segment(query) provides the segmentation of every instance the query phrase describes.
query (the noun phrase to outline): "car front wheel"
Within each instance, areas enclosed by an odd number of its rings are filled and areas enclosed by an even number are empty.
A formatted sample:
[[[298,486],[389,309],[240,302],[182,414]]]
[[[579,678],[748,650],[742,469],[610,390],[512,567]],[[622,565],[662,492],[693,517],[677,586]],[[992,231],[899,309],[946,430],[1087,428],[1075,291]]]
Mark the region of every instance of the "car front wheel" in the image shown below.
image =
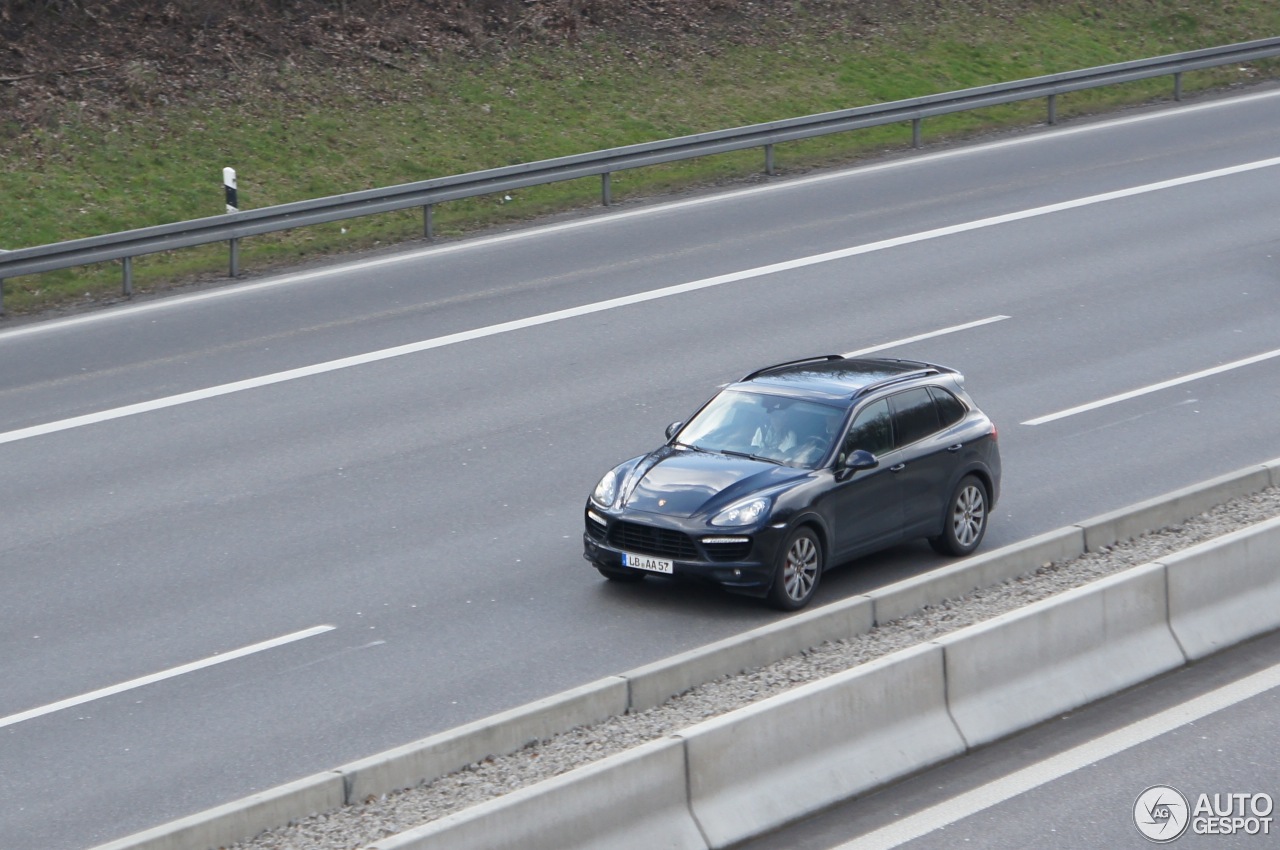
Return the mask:
[[[988,501],[986,488],[976,476],[969,475],[961,480],[949,500],[944,519],[943,533],[929,541],[935,551],[945,555],[962,556],[972,553],[980,544],[985,534],[988,520]]]
[[[822,574],[823,566],[823,554],[821,544],[814,532],[808,528],[798,528],[790,535],[780,554],[773,583],[768,596],[769,603],[778,609],[792,611],[801,609],[811,600]]]

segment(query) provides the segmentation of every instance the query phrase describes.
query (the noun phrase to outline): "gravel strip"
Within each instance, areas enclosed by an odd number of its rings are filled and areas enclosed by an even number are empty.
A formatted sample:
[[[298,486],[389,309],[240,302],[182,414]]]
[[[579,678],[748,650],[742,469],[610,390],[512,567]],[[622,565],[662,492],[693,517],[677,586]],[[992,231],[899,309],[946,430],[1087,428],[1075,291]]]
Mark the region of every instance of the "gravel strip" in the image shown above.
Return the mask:
[[[579,728],[530,745],[511,755],[492,757],[430,783],[303,819],[233,846],[235,850],[353,850],[446,815],[678,731],[696,723],[1026,605],[1102,577],[1280,515],[1280,488],[1273,488],[1229,502],[1188,521],[1070,561],[1052,563],[1025,576],[930,607],[857,636],[828,643],[754,671],[721,678],[688,691],[655,708],[637,714],[616,716],[596,725]]]

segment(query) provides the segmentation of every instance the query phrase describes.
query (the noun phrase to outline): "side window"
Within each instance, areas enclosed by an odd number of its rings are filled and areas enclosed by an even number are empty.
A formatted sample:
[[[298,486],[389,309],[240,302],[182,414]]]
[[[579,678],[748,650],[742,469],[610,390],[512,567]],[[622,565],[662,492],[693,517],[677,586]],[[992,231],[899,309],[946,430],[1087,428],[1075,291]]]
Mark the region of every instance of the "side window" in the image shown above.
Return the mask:
[[[878,456],[892,450],[892,433],[888,401],[882,399],[869,404],[858,413],[849,428],[841,448],[841,456],[846,457],[854,451],[861,449]]]
[[[963,403],[950,392],[940,387],[929,387],[930,392],[936,404],[941,426],[945,428],[955,424],[965,417],[966,408]]]
[[[924,438],[940,429],[938,414],[933,400],[927,388],[921,387],[899,393],[891,397],[894,417],[895,445],[899,447],[913,443]]]

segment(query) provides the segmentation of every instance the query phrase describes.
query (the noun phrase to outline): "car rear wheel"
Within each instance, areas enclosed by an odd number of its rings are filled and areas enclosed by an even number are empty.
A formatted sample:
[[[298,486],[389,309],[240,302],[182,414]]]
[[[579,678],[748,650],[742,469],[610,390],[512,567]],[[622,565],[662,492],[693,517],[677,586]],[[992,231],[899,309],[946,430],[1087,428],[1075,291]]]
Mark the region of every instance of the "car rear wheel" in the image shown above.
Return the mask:
[[[814,532],[806,527],[801,527],[791,534],[781,552],[776,569],[774,581],[768,596],[770,604],[782,610],[797,610],[804,607],[811,600],[822,574],[823,566],[823,554],[821,544]]]
[[[988,499],[985,485],[975,476],[970,475],[961,480],[949,500],[944,519],[944,529],[941,535],[931,538],[929,542],[936,551],[944,555],[963,556],[972,553],[979,545],[984,537],[988,521]]]
[[[616,569],[597,565],[597,569],[602,576],[611,581],[627,583],[633,583],[641,581],[646,577],[644,573],[638,570],[634,570]]]

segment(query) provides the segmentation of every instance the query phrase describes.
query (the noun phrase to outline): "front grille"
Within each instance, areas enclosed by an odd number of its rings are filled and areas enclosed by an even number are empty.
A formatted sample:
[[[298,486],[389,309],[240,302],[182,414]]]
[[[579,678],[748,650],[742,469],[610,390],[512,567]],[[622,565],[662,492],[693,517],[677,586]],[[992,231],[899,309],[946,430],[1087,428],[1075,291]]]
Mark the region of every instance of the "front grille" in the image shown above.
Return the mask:
[[[698,558],[697,550],[690,538],[681,532],[647,526],[625,521],[618,521],[611,527],[609,535],[609,544],[615,548],[634,553],[674,559],[694,560]]]

